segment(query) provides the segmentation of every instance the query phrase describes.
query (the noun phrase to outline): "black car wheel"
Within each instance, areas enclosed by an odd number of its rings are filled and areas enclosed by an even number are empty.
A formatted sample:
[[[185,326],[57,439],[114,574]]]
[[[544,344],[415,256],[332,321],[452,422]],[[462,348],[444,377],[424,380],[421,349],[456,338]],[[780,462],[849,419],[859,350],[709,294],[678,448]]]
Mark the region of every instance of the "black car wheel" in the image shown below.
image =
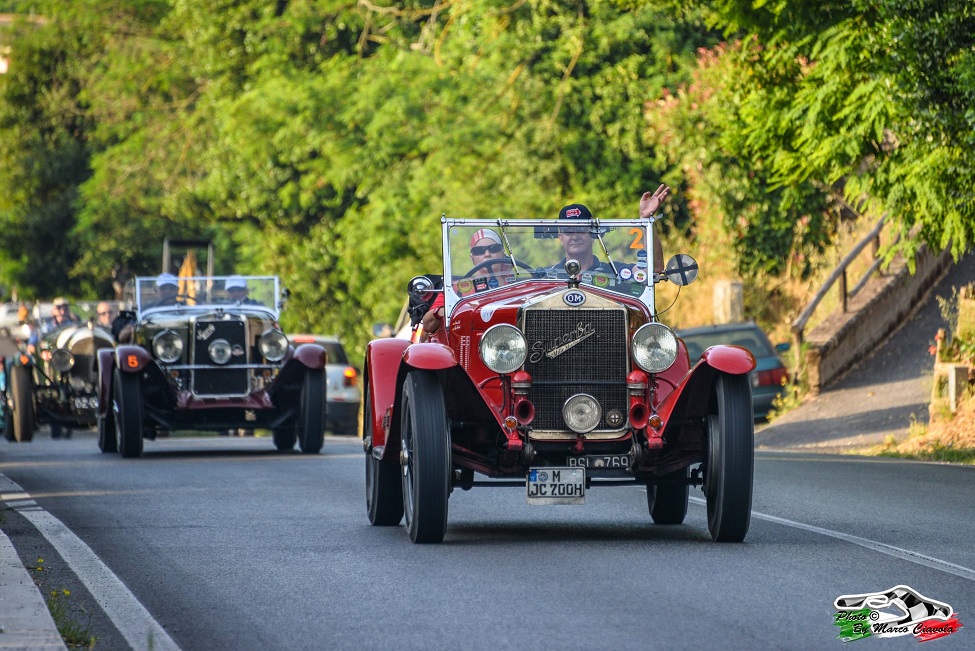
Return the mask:
[[[13,439],[18,442],[28,442],[32,440],[34,433],[35,425],[34,408],[32,390],[32,381],[29,369],[23,366],[10,366],[9,385],[12,403]]]
[[[375,526],[397,526],[401,522],[404,512],[402,484],[399,465],[394,463],[386,463],[375,457],[372,450],[367,450],[365,461],[367,513],[371,524]],[[364,439],[371,440],[372,435],[371,400],[367,395],[364,419]]]
[[[682,524],[686,517],[689,495],[689,486],[685,481],[689,474],[689,467],[685,469],[663,476],[661,484],[647,487],[648,508],[653,522],[657,524],[667,525]],[[673,480],[680,483],[671,483],[666,480]]]
[[[132,458],[139,457],[143,450],[143,409],[140,376],[135,374],[122,373],[116,368],[113,373],[113,410],[115,422],[117,451],[124,458]]]
[[[708,448],[704,487],[707,504],[708,527],[713,539],[718,542],[742,542],[749,527],[753,480],[754,452],[754,427],[750,386],[747,376],[721,374],[717,379],[712,403],[717,411],[708,416]]]
[[[449,475],[451,466],[450,443],[443,392],[434,372],[414,370],[407,377],[403,387],[401,433],[402,437],[403,499],[406,524],[411,540],[416,543],[441,543],[446,531],[449,488]]]
[[[301,392],[300,407],[298,419],[298,441],[303,454],[316,454],[322,450],[326,418],[326,388],[324,370],[308,370],[305,374]]]
[[[7,401],[6,396],[2,396],[3,401],[2,408],[2,412],[4,436],[7,441],[15,441],[13,429],[13,421],[12,414]]]

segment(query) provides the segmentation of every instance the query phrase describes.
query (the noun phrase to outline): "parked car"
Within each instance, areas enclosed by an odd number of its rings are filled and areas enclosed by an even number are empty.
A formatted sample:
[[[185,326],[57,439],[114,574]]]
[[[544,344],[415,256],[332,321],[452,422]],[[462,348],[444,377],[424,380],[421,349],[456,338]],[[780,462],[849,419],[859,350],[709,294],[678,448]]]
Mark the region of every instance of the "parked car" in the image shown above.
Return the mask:
[[[710,346],[721,345],[734,345],[744,347],[754,356],[756,367],[749,375],[751,383],[755,418],[765,418],[772,408],[775,398],[781,394],[784,385],[789,379],[788,371],[777,353],[788,349],[788,344],[773,346],[769,339],[759,326],[753,322],[742,322],[685,329],[678,331],[678,335],[685,343],[691,360],[697,360]]]
[[[96,358],[99,350],[112,348],[114,344],[111,332],[94,324],[94,312],[89,313],[84,306],[79,306],[78,315],[83,321],[69,323],[39,335],[35,350],[30,350],[26,344],[32,330],[39,328],[39,324],[33,322],[13,333],[20,352],[5,359],[6,407],[9,411],[10,427],[5,427],[4,434],[9,441],[31,441],[39,425],[49,424],[53,439],[70,434],[72,429],[92,427],[95,423],[98,404]]]
[[[414,308],[414,325],[439,294],[443,294],[442,326],[424,342],[385,337],[368,343],[363,371],[365,478],[368,518],[374,526],[396,526],[403,519],[412,542],[441,543],[447,529],[448,498],[454,489],[507,485],[524,486],[528,504],[584,504],[587,492],[605,483],[646,485],[649,516],[658,524],[679,524],[686,518],[689,485],[704,485],[710,534],[715,541],[741,541],[748,530],[752,490],[754,429],[748,373],[755,367],[751,353],[734,346],[713,347],[691,367],[685,346],[661,320],[655,308],[655,283],[666,280],[685,286],[697,277],[697,264],[687,255],[672,257],[664,274],[654,274],[652,220],[487,220],[442,218],[443,270],[411,280],[408,292],[425,303]],[[597,270],[583,270],[577,259],[561,260],[563,250],[553,239],[586,237],[603,263]],[[494,245],[474,247],[497,255],[472,265],[471,248],[483,229],[492,229]],[[475,481],[478,474],[498,481]]]
[[[18,316],[19,304],[14,302],[9,302],[0,305],[0,337],[7,338],[15,331],[20,324],[20,321]]]
[[[158,432],[183,429],[223,432],[238,429],[270,428],[277,450],[291,450],[297,442],[302,453],[317,454],[322,447],[326,418],[325,349],[311,342],[293,348],[278,323],[282,294],[277,276],[192,276],[179,278],[178,294],[167,301],[161,299],[169,279],[137,277],[131,287],[133,311],[122,314],[132,324],[132,333],[113,350],[99,351],[99,448],[104,452],[116,452],[126,458],[141,456],[144,439],[154,439]],[[245,299],[231,297],[242,290],[249,294]]]
[[[359,432],[359,417],[361,394],[358,384],[359,371],[350,364],[345,350],[340,340],[334,336],[299,334],[289,336],[293,344],[314,343],[325,349],[327,357],[326,371],[327,383],[327,410],[326,429],[339,436],[357,436]]]

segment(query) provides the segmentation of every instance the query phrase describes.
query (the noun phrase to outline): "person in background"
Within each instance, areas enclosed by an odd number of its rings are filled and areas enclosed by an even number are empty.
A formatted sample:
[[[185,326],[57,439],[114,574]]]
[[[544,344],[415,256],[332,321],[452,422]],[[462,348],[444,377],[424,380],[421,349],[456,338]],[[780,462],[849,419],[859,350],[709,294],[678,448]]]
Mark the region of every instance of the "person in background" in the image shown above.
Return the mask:
[[[39,343],[40,337],[68,325],[77,324],[81,323],[81,319],[70,310],[70,303],[65,297],[56,297],[53,302],[53,315],[46,319],[42,320],[38,328],[32,329],[28,342],[28,352],[33,353],[36,349],[37,344]]]
[[[97,304],[96,309],[96,324],[106,329],[111,330],[112,324],[114,317],[114,311],[110,303],[103,301]]]

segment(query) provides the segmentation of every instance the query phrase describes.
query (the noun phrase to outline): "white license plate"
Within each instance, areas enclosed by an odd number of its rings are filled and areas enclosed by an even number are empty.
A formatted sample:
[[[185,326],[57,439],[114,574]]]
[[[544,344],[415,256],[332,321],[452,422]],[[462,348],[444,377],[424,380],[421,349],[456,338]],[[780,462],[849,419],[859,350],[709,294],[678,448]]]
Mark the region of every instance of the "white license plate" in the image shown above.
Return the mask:
[[[584,467],[546,467],[544,468],[530,468],[527,477],[527,504],[585,504],[586,472]]]

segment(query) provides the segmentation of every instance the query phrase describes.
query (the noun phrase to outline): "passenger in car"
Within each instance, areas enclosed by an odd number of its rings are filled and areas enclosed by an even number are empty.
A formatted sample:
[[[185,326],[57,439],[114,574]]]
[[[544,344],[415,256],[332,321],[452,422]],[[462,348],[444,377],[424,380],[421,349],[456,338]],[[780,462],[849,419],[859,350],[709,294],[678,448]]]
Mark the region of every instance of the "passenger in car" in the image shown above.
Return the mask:
[[[59,297],[54,299],[53,304],[53,315],[41,322],[39,328],[32,329],[28,341],[28,351],[33,352],[36,348],[41,336],[68,325],[81,323],[81,319],[70,310],[70,302],[65,298]]]
[[[261,305],[261,303],[248,297],[248,288],[246,280],[240,276],[230,276],[225,283],[225,289],[227,294],[227,298],[230,303],[238,305]]]

